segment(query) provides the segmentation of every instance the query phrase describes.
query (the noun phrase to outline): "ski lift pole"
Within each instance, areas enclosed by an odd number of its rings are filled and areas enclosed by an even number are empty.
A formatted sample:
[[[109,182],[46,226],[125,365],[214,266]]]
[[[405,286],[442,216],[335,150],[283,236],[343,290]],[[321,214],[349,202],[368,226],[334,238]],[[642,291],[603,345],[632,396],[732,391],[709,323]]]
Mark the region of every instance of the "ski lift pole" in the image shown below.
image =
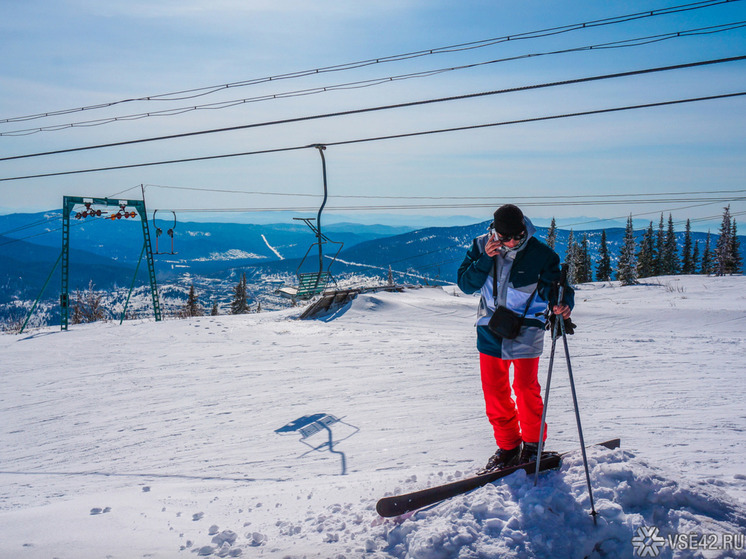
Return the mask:
[[[327,181],[327,174],[324,153],[326,146],[320,144],[313,146],[318,149],[322,162],[322,169],[324,192],[324,196],[322,204],[319,209],[317,217],[317,234],[319,249],[319,279],[323,271],[323,261],[322,238],[321,222],[320,220],[322,212],[326,204],[328,196]]]
[[[552,330],[552,343],[546,383],[541,422],[540,427],[540,434],[538,443],[535,474],[534,479],[534,487],[538,484],[540,468],[540,463],[543,447],[546,424],[546,420],[550,389],[553,368],[557,339],[559,335],[559,320],[556,320]],[[564,283],[563,278],[566,278],[567,268],[565,264],[562,269],[558,292],[558,302],[562,300],[564,293]]]
[[[587,455],[584,440],[577,398],[569,353],[567,339],[567,335],[565,330],[564,319],[558,317],[557,319],[560,324],[568,370],[570,384],[578,430],[580,444],[584,466],[591,510],[591,515],[593,519],[594,525],[596,525],[597,517],[597,512],[595,509]]]

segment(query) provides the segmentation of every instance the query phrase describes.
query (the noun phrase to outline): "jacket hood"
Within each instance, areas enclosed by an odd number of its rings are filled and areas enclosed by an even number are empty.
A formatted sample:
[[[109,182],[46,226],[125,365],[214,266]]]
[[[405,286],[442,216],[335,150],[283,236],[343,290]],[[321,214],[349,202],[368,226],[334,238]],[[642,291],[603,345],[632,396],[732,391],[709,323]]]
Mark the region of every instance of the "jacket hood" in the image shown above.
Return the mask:
[[[505,255],[510,255],[513,257],[519,252],[523,250],[526,246],[530,238],[534,236],[536,232],[536,228],[535,227],[528,217],[524,216],[524,222],[526,230],[526,235],[520,244],[514,248],[505,252]]]

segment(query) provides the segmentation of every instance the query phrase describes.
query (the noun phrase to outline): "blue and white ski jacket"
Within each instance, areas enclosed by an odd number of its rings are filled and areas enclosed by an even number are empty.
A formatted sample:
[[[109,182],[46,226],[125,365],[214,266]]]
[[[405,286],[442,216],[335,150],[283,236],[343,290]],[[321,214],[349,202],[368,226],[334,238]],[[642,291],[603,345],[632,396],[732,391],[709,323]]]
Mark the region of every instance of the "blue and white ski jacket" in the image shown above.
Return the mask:
[[[546,312],[549,304],[554,305],[557,301],[550,301],[552,294],[552,284],[560,279],[560,260],[558,255],[548,246],[534,237],[536,230],[528,218],[524,217],[527,232],[526,239],[515,249],[499,253],[493,259],[484,252],[490,233],[475,238],[458,271],[458,286],[466,295],[481,291],[481,296],[477,314],[477,346],[478,352],[504,359],[534,358],[542,355],[546,322]],[[493,273],[496,264],[497,271],[497,305],[502,305],[522,316],[532,293],[537,292],[526,313],[524,323],[518,336],[511,340],[497,337],[488,329],[487,325],[495,309],[495,297],[493,291]],[[574,304],[574,291],[568,286],[564,289],[563,302],[572,308]]]

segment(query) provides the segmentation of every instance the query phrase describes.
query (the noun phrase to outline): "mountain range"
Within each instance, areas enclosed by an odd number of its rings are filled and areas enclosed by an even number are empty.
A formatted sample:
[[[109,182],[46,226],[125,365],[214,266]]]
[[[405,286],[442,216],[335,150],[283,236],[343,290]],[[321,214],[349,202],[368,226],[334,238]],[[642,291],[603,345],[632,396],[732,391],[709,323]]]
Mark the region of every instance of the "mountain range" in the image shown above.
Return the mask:
[[[182,222],[170,218],[149,224],[157,279],[168,305],[180,305],[190,285],[194,284],[203,303],[212,302],[222,307],[230,303],[233,287],[245,272],[253,304],[260,301],[264,308],[280,308],[289,304],[275,293],[279,287],[295,283],[295,272],[313,272],[319,270],[319,255],[315,234],[303,221],[269,224]],[[387,281],[390,269],[395,282],[407,284],[455,283],[457,270],[473,238],[487,231],[489,221],[467,225],[415,229],[407,226],[369,225],[349,222],[324,225],[322,232],[330,241],[322,245],[324,268],[329,267],[336,284],[345,287]],[[52,310],[59,298],[60,268],[53,269],[61,251],[61,211],[38,213],[0,215],[0,319],[7,305],[27,307],[40,293],[48,277],[49,282],[41,300]],[[97,290],[122,294],[132,282],[143,245],[142,227],[139,219],[72,218],[70,232],[70,290],[82,290],[93,284]],[[624,233],[623,228],[609,228],[606,232],[613,263],[618,256]],[[595,262],[600,243],[601,229],[575,233],[576,242],[587,234],[591,256]],[[565,254],[569,231],[558,229],[555,249],[562,258]],[[139,291],[146,290],[148,275],[143,263],[134,282]],[[695,232],[691,235],[703,250],[706,234]],[[537,226],[537,237],[546,239],[547,228]],[[680,247],[684,232],[677,232]]]

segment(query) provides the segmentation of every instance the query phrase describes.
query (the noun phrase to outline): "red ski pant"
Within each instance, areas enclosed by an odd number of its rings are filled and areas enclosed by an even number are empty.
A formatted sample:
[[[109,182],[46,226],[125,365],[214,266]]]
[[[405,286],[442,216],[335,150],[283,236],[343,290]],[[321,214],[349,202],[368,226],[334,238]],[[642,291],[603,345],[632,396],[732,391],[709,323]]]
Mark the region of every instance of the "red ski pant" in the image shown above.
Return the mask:
[[[522,442],[539,442],[543,406],[538,379],[539,358],[506,360],[480,353],[480,364],[482,384],[486,406],[486,413],[493,428],[498,447],[508,450],[516,447]],[[511,395],[510,372],[511,364],[513,368],[513,381],[512,386],[515,396],[515,401]],[[543,436],[546,441],[546,428]]]

